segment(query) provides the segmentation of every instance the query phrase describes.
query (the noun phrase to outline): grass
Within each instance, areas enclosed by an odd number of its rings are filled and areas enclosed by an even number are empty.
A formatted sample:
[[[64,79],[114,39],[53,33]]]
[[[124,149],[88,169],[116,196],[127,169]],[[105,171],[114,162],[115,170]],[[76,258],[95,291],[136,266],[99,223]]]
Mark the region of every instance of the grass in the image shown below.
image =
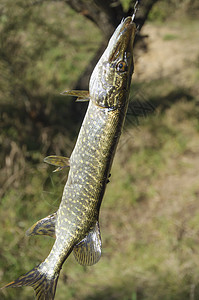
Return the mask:
[[[90,268],[83,268],[76,264],[72,255],[63,267],[57,291],[57,299],[117,299],[168,300],[189,299],[193,293],[196,300],[199,294],[198,277],[199,266],[198,261],[198,223],[199,217],[198,194],[198,153],[197,142],[198,138],[197,121],[197,101],[187,101],[179,99],[167,109],[158,111],[152,115],[140,120],[139,129],[128,127],[122,138],[130,134],[133,138],[128,140],[128,143],[119,148],[113,166],[111,179],[102,206],[100,219],[103,243],[103,256],[98,264]],[[1,205],[1,218],[2,222],[1,241],[2,248],[1,253],[2,268],[4,276],[4,282],[11,280],[37,264],[46,256],[53,243],[52,239],[37,237],[29,239],[23,236],[27,228],[40,218],[55,211],[58,205],[66,174],[50,174],[47,191],[41,183],[46,175],[46,167],[39,170],[33,171],[31,180],[25,191],[12,191],[3,198]],[[32,299],[33,293],[31,289],[11,289],[3,292],[2,299]]]
[[[166,41],[168,41],[178,39],[178,36],[174,34],[167,34],[162,38]]]
[[[133,81],[132,90],[132,97],[149,104],[145,115],[135,117],[132,112],[128,115],[125,127],[112,168],[110,181],[102,205],[100,216],[100,223],[103,246],[103,254],[101,260],[92,267],[83,267],[77,264],[72,255],[67,260],[61,272],[56,295],[56,300],[97,300],[101,299],[106,300],[195,300],[199,298],[199,265],[198,261],[199,207],[198,201],[199,189],[199,149],[198,145],[199,135],[199,116],[198,99],[194,89],[177,86],[171,78],[167,77],[145,82]],[[8,163],[6,172],[14,172],[23,167],[24,173],[18,182],[13,182],[13,188],[8,189],[1,200],[0,218],[1,222],[0,241],[0,277],[2,284],[9,282],[38,264],[47,256],[53,244],[53,239],[46,237],[37,237],[27,238],[24,233],[34,222],[56,211],[59,205],[63,187],[67,177],[67,170],[57,173],[52,173],[53,168],[42,163],[43,157],[48,150],[39,151],[34,142],[32,146],[23,146],[22,150],[13,146],[14,159],[17,162],[13,170]],[[83,69],[85,61],[92,55],[95,46],[91,43],[89,57],[85,54],[90,34],[97,34],[93,31],[82,35],[79,42],[75,40],[75,32],[81,31],[83,19],[72,22],[73,14],[71,10],[68,16],[71,20],[71,29],[74,33],[71,47],[65,55],[64,44],[44,55],[46,63],[43,71],[41,61],[36,64],[36,72],[48,73],[48,78],[41,79],[47,84],[57,78],[57,89],[63,89],[65,80],[69,86],[79,73],[79,68]],[[48,135],[50,129],[42,129],[43,144],[52,143],[55,150],[61,145],[58,151],[65,152],[69,155],[73,145],[71,141],[76,139],[76,130],[72,131],[69,139],[63,139],[65,127],[62,132],[50,143]],[[2,300],[20,299],[25,300],[33,299],[34,291],[30,288],[2,290],[0,296]],[[2,140],[9,134],[14,141],[20,133],[12,127],[10,132],[4,132]],[[63,98],[53,99],[59,115],[64,108],[59,103]],[[69,58],[66,62],[67,68],[63,68],[63,55],[73,56],[74,67]],[[71,70],[71,79],[65,73],[66,69]],[[68,119],[66,125],[70,127],[69,114],[66,112]],[[150,115],[153,107],[157,109]],[[62,127],[57,125],[57,132]],[[39,133],[41,126],[36,127]],[[53,115],[49,114],[51,120]]]

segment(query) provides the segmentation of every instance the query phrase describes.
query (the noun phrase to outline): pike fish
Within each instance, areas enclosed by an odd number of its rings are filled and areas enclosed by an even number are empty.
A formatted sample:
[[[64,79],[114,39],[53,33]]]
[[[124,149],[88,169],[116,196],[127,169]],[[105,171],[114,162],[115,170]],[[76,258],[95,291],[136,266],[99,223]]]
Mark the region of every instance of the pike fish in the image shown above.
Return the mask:
[[[56,238],[50,253],[46,259],[40,264],[24,275],[3,287],[11,287],[32,286],[36,293],[36,299],[45,300],[53,300],[55,296],[57,282],[63,264],[72,251],[78,263],[88,266],[97,263],[101,256],[101,241],[99,225],[99,211],[108,180],[113,159],[123,126],[128,106],[130,85],[134,66],[133,61],[133,44],[136,31],[136,27],[132,16],[123,19],[111,37],[107,47],[99,60],[92,73],[89,84],[89,91],[66,91],[62,94],[67,95],[77,96],[79,101],[84,101],[89,100],[88,108],[78,136],[76,144],[70,158],[55,156],[50,156],[44,159],[44,161],[58,167],[55,171],[58,171],[69,165],[70,168],[67,181],[64,188],[61,203],[57,212],[39,221],[30,228],[27,232],[28,235],[48,235]]]

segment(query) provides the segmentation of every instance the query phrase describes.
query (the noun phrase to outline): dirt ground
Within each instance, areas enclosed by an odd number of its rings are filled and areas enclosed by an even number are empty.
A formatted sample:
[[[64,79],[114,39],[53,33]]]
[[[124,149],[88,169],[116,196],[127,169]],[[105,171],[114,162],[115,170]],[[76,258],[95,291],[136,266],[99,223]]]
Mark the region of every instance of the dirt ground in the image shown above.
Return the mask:
[[[149,81],[161,77],[172,77],[172,79],[176,85],[181,85],[189,88],[194,86],[199,79],[195,77],[195,73],[198,69],[199,61],[199,45],[198,22],[194,21],[189,21],[185,21],[180,23],[168,23],[166,27],[165,24],[154,26],[154,24],[146,24],[143,29],[142,34],[149,36],[145,39],[147,44],[147,52],[138,53],[136,61],[134,80],[144,81],[143,80]]]
[[[148,36],[146,39],[147,47],[147,51],[140,50],[136,56],[134,80],[139,82],[155,80],[162,78],[169,78],[176,87],[188,89],[193,96],[199,103],[199,44],[198,21],[187,21],[168,23],[167,26],[163,25],[146,24],[143,29],[142,34]],[[172,215],[180,213],[182,222],[190,215],[190,211],[194,211],[195,208],[199,209],[197,202],[199,193],[199,138],[197,133],[191,123],[187,120],[183,120],[183,116],[178,115],[178,109],[181,115],[184,112],[192,110],[192,104],[185,101],[175,104],[166,111],[168,123],[179,130],[182,134],[187,142],[187,150],[182,154],[175,158],[175,154],[167,159],[167,167],[156,183],[158,192],[150,204],[149,215],[153,210],[157,212],[157,207],[160,214],[164,211],[167,215]],[[135,147],[135,143],[141,144],[143,138],[142,133],[139,137],[139,134],[133,142]],[[191,189],[193,193],[193,197],[191,200]],[[164,204],[164,210],[160,209]],[[141,216],[145,219],[145,214]],[[183,210],[186,212],[183,216]],[[175,151],[175,143],[174,145],[174,153]]]

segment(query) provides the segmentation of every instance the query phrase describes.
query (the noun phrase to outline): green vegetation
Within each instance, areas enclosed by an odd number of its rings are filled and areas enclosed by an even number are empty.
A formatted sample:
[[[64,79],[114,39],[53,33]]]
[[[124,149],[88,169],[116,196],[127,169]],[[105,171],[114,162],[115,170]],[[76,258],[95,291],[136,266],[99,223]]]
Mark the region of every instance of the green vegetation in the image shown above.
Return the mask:
[[[186,19],[187,17],[192,19],[193,17],[197,18],[198,14],[199,5],[197,0],[188,1],[184,0],[159,0],[161,1],[157,1],[156,5],[154,5],[148,16],[148,21],[154,22],[158,24],[164,23],[165,21],[167,22],[172,19],[174,15],[178,17],[182,20],[182,16],[183,18],[186,14]],[[126,5],[128,1],[123,0]]]
[[[130,110],[123,135],[117,151],[105,197],[101,209],[100,219],[103,248],[103,254],[99,263],[92,267],[83,267],[77,264],[72,254],[64,265],[61,273],[56,295],[56,300],[161,300],[195,300],[199,298],[199,168],[199,136],[198,61],[199,53],[197,53],[197,61],[190,63],[184,60],[177,74],[141,80],[136,76],[132,83],[131,98],[146,106],[156,108],[155,112],[150,114],[146,111],[146,117],[142,112],[136,117]],[[27,7],[19,0],[12,7],[11,0],[3,0],[4,8],[0,21],[1,37],[1,59],[0,64],[2,71],[0,99],[1,121],[0,144],[1,148],[0,193],[1,198],[0,207],[0,277],[1,285],[10,281],[37,265],[47,256],[53,244],[53,239],[46,237],[26,237],[25,232],[34,222],[57,210],[67,175],[67,170],[52,174],[53,167],[44,165],[42,161],[47,154],[60,154],[69,156],[76,140],[85,105],[60,96],[58,92],[71,88],[97,49],[101,38],[99,31],[81,15],[77,15],[61,2],[53,2]],[[182,23],[175,19],[174,23],[179,25],[179,33],[170,33],[167,26],[164,37],[165,43],[181,42],[194,36],[192,26],[198,27],[198,20],[193,23]],[[32,288],[4,289],[0,295],[1,300],[32,300],[34,293]],[[182,77],[191,69],[188,81]],[[190,45],[198,42],[190,40]],[[154,10],[161,9],[159,5]]]
[[[167,41],[172,40],[173,40],[178,38],[178,36],[173,34],[166,34],[163,38],[165,40],[169,40]]]

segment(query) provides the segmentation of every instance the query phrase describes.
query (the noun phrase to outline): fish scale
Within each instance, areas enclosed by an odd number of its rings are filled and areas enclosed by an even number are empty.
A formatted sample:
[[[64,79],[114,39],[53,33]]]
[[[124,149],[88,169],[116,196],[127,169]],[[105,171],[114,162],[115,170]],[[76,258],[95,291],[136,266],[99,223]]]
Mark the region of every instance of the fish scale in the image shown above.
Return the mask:
[[[60,271],[64,262],[72,251],[78,263],[88,266],[97,263],[101,256],[101,238],[98,219],[101,203],[104,195],[117,145],[121,134],[127,110],[131,78],[133,71],[133,45],[136,29],[133,19],[135,17],[127,17],[118,26],[112,36],[105,51],[95,67],[91,76],[89,84],[89,91],[66,91],[62,94],[68,95],[77,96],[77,101],[85,101],[89,100],[89,105],[74,148],[70,158],[59,156],[53,156],[46,157],[44,161],[58,167],[55,171],[59,171],[66,167],[70,166],[67,181],[65,185],[60,206],[57,212],[50,215],[37,222],[27,231],[27,235],[48,235],[56,238],[53,246],[47,258],[39,265],[32,270],[4,287],[32,286],[36,293],[36,298],[42,300],[53,300],[55,296],[56,287]]]
[[[81,130],[74,150],[70,159],[70,169],[67,182],[65,187],[61,205],[58,211],[58,223],[62,216],[63,211],[65,215],[68,208],[71,212],[71,214],[76,211],[82,215],[81,222],[77,220],[75,222],[76,225],[83,226],[81,233],[80,239],[86,234],[87,228],[84,229],[84,223],[87,221],[89,213],[89,224],[88,229],[96,220],[96,215],[105,190],[107,180],[112,161],[111,159],[113,155],[119,138],[118,129],[118,118],[119,114],[110,114],[106,113],[99,108],[94,103],[90,102],[87,114]],[[58,240],[59,238],[59,225],[56,228],[56,234]],[[70,187],[73,188],[74,195],[71,195],[68,191]],[[64,220],[63,222],[65,231],[68,230],[68,224],[64,224]],[[93,127],[92,120],[98,120],[96,125]],[[86,127],[89,133],[85,136],[85,129]],[[92,141],[92,147],[88,144]],[[75,225],[74,229],[70,228],[70,231],[75,230]],[[84,214],[86,219],[84,222]],[[112,134],[107,134],[108,131]]]

